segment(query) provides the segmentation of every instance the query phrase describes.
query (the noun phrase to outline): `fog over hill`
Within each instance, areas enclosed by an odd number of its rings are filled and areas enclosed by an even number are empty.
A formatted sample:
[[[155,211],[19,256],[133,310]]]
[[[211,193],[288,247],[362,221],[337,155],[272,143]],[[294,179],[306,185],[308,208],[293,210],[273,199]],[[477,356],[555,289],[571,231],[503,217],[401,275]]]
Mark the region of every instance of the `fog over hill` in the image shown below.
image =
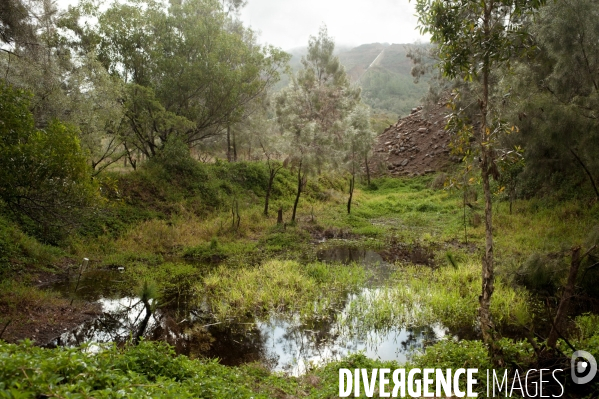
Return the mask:
[[[411,109],[420,103],[428,88],[426,78],[415,84],[410,72],[413,65],[412,60],[405,55],[409,47],[422,46],[428,46],[428,44],[403,44],[371,43],[355,47],[343,46],[337,46],[335,52],[346,70],[352,81],[362,87],[362,96],[365,102],[378,112],[383,112],[393,118],[408,115]],[[286,51],[292,55],[290,63],[291,68],[295,72],[301,68],[301,58],[307,54],[307,47],[301,47]],[[278,84],[277,89],[285,87],[289,83],[289,79],[286,75]]]

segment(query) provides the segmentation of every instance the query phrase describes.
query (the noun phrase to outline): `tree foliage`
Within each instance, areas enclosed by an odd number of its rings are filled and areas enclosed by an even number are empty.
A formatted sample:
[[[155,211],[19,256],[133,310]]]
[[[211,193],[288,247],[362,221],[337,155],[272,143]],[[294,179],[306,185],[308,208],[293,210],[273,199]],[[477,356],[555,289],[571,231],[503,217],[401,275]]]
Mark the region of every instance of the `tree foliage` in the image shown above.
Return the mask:
[[[338,58],[333,55],[335,43],[328,35],[326,27],[322,27],[317,37],[311,36],[309,41],[308,54],[301,59],[303,67],[292,80],[289,86],[280,93],[276,100],[277,119],[288,140],[291,160],[298,170],[298,189],[292,219],[295,220],[295,212],[302,188],[305,184],[308,175],[321,170],[326,167],[338,167],[343,153],[345,119],[360,101],[360,90],[352,86],[346,73]]]
[[[92,204],[96,191],[95,186],[91,179],[87,158],[81,149],[76,129],[54,120],[44,130],[35,128],[32,115],[28,108],[31,95],[0,83],[0,183],[0,195],[1,203],[14,217],[31,226],[34,231],[48,239],[52,239],[57,228],[72,226],[77,220],[77,211]]]
[[[439,67],[445,76],[452,78],[461,77],[468,81],[477,80],[481,87],[476,91],[480,112],[480,119],[478,124],[480,151],[480,165],[485,201],[485,253],[482,260],[482,293],[480,297],[479,319],[484,341],[489,345],[492,352],[496,355],[494,328],[490,313],[490,303],[494,288],[493,229],[492,224],[492,201],[490,185],[490,176],[497,176],[497,167],[495,163],[495,147],[498,138],[505,130],[496,113],[498,107],[490,101],[493,88],[491,78],[492,70],[507,62],[518,49],[526,45],[526,18],[534,10],[543,4],[544,0],[416,0],[416,6],[421,32],[431,34],[431,41],[439,46]],[[472,127],[464,124],[466,131],[473,131]]]
[[[0,5],[0,41],[6,43],[13,43],[16,41],[24,45],[26,43],[34,39],[33,29],[29,22],[29,13],[26,7],[21,0],[5,0]]]
[[[513,92],[512,119],[520,125],[522,134],[512,138],[510,142],[522,145],[525,149],[526,164],[521,191],[526,195],[534,195],[542,187],[554,190],[566,182],[585,181],[584,187],[592,188],[593,180],[598,183],[599,157],[599,44],[596,39],[599,35],[599,12],[593,0],[549,2],[540,12],[530,29],[537,49],[535,53],[517,63],[513,74],[508,74],[504,84]],[[585,171],[585,167],[591,174],[590,180]]]
[[[369,108],[361,104],[355,108],[346,120],[348,124],[345,130],[345,145],[347,169],[351,176],[350,180],[349,197],[347,206],[348,214],[351,213],[351,205],[355,183],[355,176],[360,171],[362,163],[364,164],[368,180],[368,184],[370,184],[370,173],[368,163],[368,159],[376,138],[375,134],[371,127]]]
[[[167,135],[176,135],[190,146],[209,137],[221,134],[225,127],[240,120],[248,103],[261,94],[278,79],[279,69],[288,59],[288,55],[273,47],[262,47],[256,44],[253,32],[232,21],[220,2],[213,0],[192,0],[173,2],[167,9],[162,3],[149,0],[135,0],[124,3],[114,3],[104,10],[90,2],[85,2],[78,8],[72,10],[66,25],[78,34],[78,46],[82,52],[94,50],[107,70],[132,86],[128,93],[129,105],[135,104],[133,115],[141,110],[162,128],[141,131],[134,117],[128,117],[131,134],[126,137],[135,137],[134,145],[148,155],[155,154],[154,147],[163,145]],[[98,23],[92,27],[84,24],[82,16],[97,18]],[[156,113],[150,112],[156,107]]]

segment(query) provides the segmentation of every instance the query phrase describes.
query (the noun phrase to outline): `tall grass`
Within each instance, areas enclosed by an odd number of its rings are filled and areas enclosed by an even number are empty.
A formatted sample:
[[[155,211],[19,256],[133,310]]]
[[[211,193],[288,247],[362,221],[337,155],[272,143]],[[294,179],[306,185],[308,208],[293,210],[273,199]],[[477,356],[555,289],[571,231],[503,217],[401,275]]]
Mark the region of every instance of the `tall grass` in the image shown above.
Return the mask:
[[[476,261],[471,260],[456,269],[451,267],[443,267],[436,270],[426,267],[410,265],[400,268],[394,276],[390,285],[371,294],[361,296],[351,303],[346,312],[341,317],[341,323],[356,328],[356,324],[363,325],[365,329],[371,326],[382,328],[389,326],[415,326],[432,325],[440,322],[451,330],[455,330],[466,327],[475,327],[481,283],[480,266]],[[531,298],[525,290],[511,287],[500,278],[495,282],[495,292],[491,307],[491,313],[498,327],[506,327],[510,325],[523,325],[529,322],[531,317]]]
[[[318,263],[301,264],[292,260],[269,260],[256,267],[244,267],[234,270],[228,267],[222,266],[205,277],[203,281],[194,287],[199,296],[206,299],[215,317],[220,320],[247,314],[261,315],[271,312],[299,312],[303,315],[310,316],[317,312],[326,310],[345,299],[347,292],[358,287],[365,282],[366,274],[362,267],[355,265],[346,266]]]

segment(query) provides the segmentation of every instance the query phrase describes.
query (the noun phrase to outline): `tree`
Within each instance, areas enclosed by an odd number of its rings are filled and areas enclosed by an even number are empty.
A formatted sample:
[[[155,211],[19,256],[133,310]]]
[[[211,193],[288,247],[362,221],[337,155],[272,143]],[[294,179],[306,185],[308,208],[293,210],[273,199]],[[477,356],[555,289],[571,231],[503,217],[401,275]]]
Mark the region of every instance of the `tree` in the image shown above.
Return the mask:
[[[0,41],[9,44],[16,42],[22,45],[26,45],[28,43],[33,44],[34,38],[34,34],[33,29],[29,22],[29,12],[21,0],[4,0],[0,5]],[[8,52],[9,50],[3,49],[3,51]]]
[[[307,181],[308,175],[322,170],[327,165],[338,166],[344,138],[344,119],[356,107],[360,100],[360,90],[352,86],[338,57],[333,56],[334,42],[328,35],[326,27],[322,27],[317,37],[311,36],[308,45],[308,54],[302,58],[302,68],[276,99],[277,120],[288,140],[291,163],[297,168],[297,189],[291,220],[295,221],[297,207],[301,193]]]
[[[283,139],[277,131],[272,121],[267,120],[264,118],[258,118],[257,122],[263,126],[256,126],[259,128],[254,132],[258,132],[255,138],[262,152],[263,157],[265,158],[269,174],[269,178],[265,196],[264,215],[268,217],[269,201],[276,176],[283,167],[283,163],[278,159],[282,156],[284,146]]]
[[[119,133],[123,139],[126,151],[131,152],[128,148],[132,147],[149,158],[155,156],[159,150],[163,149],[167,141],[172,137],[185,142],[185,133],[194,127],[194,123],[185,118],[165,109],[161,102],[157,99],[153,89],[132,83],[126,86],[125,112],[124,117],[127,122],[120,128]]]
[[[0,63],[2,67],[4,79],[12,86],[32,92],[34,96],[31,101],[31,109],[37,127],[45,128],[54,118],[62,119],[67,108],[65,94],[62,88],[64,73],[70,66],[68,51],[61,40],[56,27],[58,11],[54,4],[49,0],[33,0],[28,2],[25,8],[26,18],[23,22],[27,24],[28,30],[27,37],[16,36],[12,42],[10,52],[1,54]]]
[[[97,175],[109,166],[120,160],[126,154],[123,148],[125,115],[126,109],[124,103],[126,96],[125,86],[121,80],[110,75],[98,61],[93,53],[83,56],[70,71],[62,86],[65,96],[64,111],[59,114],[61,120],[78,126],[82,149],[88,153],[89,161],[93,170],[93,175]]]
[[[512,139],[512,144],[518,144],[525,148],[526,165],[522,177],[530,193],[538,192],[541,185],[554,190],[557,182],[563,183],[586,179],[585,186],[594,191],[594,195],[599,198],[599,142],[599,44],[596,39],[599,35],[599,13],[596,2],[591,0],[549,2],[539,13],[530,28],[536,47],[534,58],[523,59],[516,66],[516,73],[507,76],[505,85],[513,88],[512,119],[519,122],[522,134]]]
[[[94,52],[75,54],[68,47],[69,43],[60,33],[59,28],[65,25],[61,15],[50,0],[31,0],[24,9],[29,35],[27,39],[17,36],[12,43],[11,53],[0,54],[0,62],[5,80],[16,87],[32,92],[34,96],[31,101],[36,127],[45,128],[56,118],[66,123],[79,127],[82,148],[89,152],[90,162],[96,174],[123,156],[122,142],[116,132],[123,116],[123,87],[120,81],[110,76],[99,62]]]
[[[132,0],[124,3],[114,3],[104,10],[85,1],[78,9],[72,9],[70,17],[65,23],[78,35],[77,45],[82,52],[96,51],[99,59],[110,73],[120,77],[126,82],[151,90],[153,99],[167,112],[191,122],[186,130],[175,132],[187,145],[192,146],[205,139],[222,134],[224,129],[241,120],[246,106],[278,80],[280,67],[288,61],[288,55],[273,47],[262,47],[256,44],[253,32],[231,22],[231,18],[218,0],[197,0],[173,1],[167,9],[163,3],[151,0]],[[82,16],[98,17],[98,24],[91,27],[82,22]],[[146,99],[149,92],[134,89],[130,94],[137,92]]]
[[[439,46],[439,67],[448,78],[462,77],[467,80],[476,80],[480,85],[477,91],[480,114],[478,125],[478,132],[480,148],[480,167],[485,199],[485,251],[482,261],[482,292],[479,298],[479,320],[484,341],[488,344],[494,359],[496,359],[497,351],[493,324],[490,313],[490,303],[494,288],[492,205],[490,178],[497,169],[494,158],[494,147],[498,137],[503,130],[503,125],[493,122],[494,108],[490,102],[492,87],[491,76],[493,69],[504,64],[525,41],[525,22],[527,15],[542,5],[545,0],[416,0],[416,7],[421,33],[431,33],[431,41]]]
[[[86,157],[80,147],[76,129],[54,120],[44,130],[35,128],[33,117],[29,109],[30,94],[0,83],[0,172],[0,204],[11,214],[22,223],[30,227],[40,236],[50,241],[55,241],[60,230],[74,225],[81,216],[79,211],[93,204],[97,191],[90,175],[90,170]]]
[[[376,135],[371,128],[370,123],[370,114],[369,110],[366,106],[362,105],[357,107],[348,117],[348,126],[346,130],[347,160],[347,167],[351,175],[349,182],[349,196],[347,206],[348,215],[350,214],[354,188],[355,186],[355,177],[357,172],[360,168],[360,165],[364,162],[368,178],[368,184],[370,184],[370,177],[368,167],[368,156],[374,143]]]

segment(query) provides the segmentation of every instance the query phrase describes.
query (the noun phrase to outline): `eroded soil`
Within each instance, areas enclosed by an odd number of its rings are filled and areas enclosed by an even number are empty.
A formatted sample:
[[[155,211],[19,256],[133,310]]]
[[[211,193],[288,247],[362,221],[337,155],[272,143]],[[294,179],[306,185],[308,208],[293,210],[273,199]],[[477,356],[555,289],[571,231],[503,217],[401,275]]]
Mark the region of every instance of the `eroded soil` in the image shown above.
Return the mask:
[[[450,134],[444,128],[446,124],[447,108],[445,102],[441,101],[425,112],[422,107],[414,108],[409,116],[400,119],[378,136],[369,165],[371,172],[376,175],[407,176],[411,177],[441,171],[453,162],[458,160],[450,155]]]

